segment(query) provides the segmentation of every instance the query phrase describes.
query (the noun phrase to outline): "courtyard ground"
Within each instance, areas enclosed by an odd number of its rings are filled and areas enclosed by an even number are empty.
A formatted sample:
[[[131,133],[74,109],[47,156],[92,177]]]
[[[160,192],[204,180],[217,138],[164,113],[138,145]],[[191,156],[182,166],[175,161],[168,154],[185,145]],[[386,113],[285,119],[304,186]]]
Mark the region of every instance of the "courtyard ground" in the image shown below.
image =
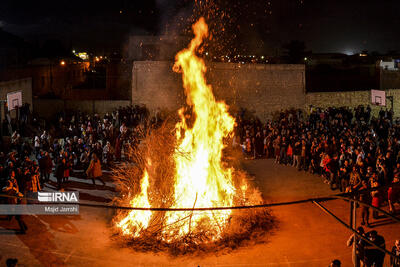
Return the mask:
[[[143,253],[124,247],[113,237],[109,225],[113,214],[113,210],[81,207],[79,216],[24,216],[29,229],[25,235],[17,235],[13,229],[18,228],[16,221],[0,220],[0,262],[2,267],[7,258],[18,258],[20,266],[184,266],[322,266],[328,266],[332,259],[340,259],[344,266],[351,266],[351,248],[346,247],[346,241],[351,233],[312,203],[305,203],[296,205],[276,207],[269,209],[278,221],[277,228],[267,237],[264,243],[243,247],[233,251],[199,256],[190,255],[174,257],[164,253]],[[274,164],[272,160],[254,160],[243,162],[245,169],[251,174],[254,184],[260,188],[267,203],[297,200],[307,198],[334,194],[320,177],[303,172],[299,172],[293,168]],[[80,190],[80,201],[103,204],[109,202],[116,193],[112,182],[108,178],[106,187],[94,189],[91,183],[84,179],[73,178],[67,188]],[[381,219],[377,222],[371,221],[378,233],[385,237],[387,249],[391,249],[395,239],[400,238],[400,224],[396,224],[387,219]],[[324,205],[342,219],[348,223],[349,203],[339,200],[324,202]],[[45,189],[53,189],[52,185]],[[389,262],[387,256],[384,262]]]

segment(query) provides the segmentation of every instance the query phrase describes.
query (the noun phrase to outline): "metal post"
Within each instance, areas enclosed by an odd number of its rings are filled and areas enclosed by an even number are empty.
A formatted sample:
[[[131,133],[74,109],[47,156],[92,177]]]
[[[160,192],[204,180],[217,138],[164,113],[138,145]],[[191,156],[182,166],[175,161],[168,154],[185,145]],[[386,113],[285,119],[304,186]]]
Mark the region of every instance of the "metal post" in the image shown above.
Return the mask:
[[[353,224],[353,201],[350,200],[349,202],[350,206],[350,212],[349,221],[349,225],[352,226]]]
[[[359,238],[355,235],[354,234],[353,251],[354,265],[358,267],[358,263],[357,250],[357,244],[359,240]],[[356,202],[351,201],[353,208],[353,216],[352,214],[353,219],[353,223],[352,227],[353,229],[357,229],[356,218],[357,213],[356,212],[357,206]]]
[[[350,208],[349,225],[350,226],[354,228],[354,206],[355,208],[354,204],[356,204],[351,200],[349,200]],[[356,255],[356,246],[357,238],[355,234],[354,233],[353,240],[352,257],[354,266],[357,266]]]

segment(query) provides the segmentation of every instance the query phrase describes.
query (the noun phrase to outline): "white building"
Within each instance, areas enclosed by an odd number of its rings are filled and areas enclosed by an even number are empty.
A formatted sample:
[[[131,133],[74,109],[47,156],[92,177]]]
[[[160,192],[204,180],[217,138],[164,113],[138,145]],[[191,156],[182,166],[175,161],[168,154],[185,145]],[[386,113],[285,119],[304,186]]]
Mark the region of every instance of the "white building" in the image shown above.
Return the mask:
[[[387,61],[385,61],[381,60],[380,63],[380,67],[386,70],[398,70],[398,69],[395,63],[395,60]]]

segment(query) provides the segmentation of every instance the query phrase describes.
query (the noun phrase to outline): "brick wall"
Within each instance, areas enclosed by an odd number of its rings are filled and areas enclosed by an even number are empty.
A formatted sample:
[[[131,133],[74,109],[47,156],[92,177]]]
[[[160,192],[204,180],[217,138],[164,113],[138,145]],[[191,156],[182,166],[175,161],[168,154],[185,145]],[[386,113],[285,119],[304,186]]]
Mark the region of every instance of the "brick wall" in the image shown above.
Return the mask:
[[[258,115],[261,118],[270,117],[273,112],[281,109],[293,107],[302,108],[305,104],[305,70],[304,65],[277,65],[255,64],[217,63],[207,63],[207,82],[212,85],[214,94],[218,100],[223,100],[234,110],[240,107],[246,108]],[[133,63],[132,76],[132,102],[135,104],[144,104],[151,110],[158,108],[163,108],[171,110],[175,110],[182,106],[185,100],[183,93],[181,75],[172,71],[173,62],[159,61],[137,61]]]

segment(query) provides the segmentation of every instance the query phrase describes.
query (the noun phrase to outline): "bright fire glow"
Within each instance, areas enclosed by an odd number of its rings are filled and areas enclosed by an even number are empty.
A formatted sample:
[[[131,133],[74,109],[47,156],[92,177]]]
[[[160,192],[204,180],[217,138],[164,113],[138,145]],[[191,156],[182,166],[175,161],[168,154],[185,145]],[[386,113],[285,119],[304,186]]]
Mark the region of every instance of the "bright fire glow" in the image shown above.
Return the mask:
[[[127,216],[116,225],[121,228],[122,232],[127,235],[133,234],[135,237],[139,236],[140,231],[148,227],[151,218],[152,212],[150,211],[131,211]],[[147,193],[149,185],[149,177],[147,171],[145,170],[142,180],[141,184],[140,193],[131,200],[131,205],[139,207],[149,208],[150,206]]]
[[[195,36],[188,48],[179,52],[175,57],[174,71],[182,73],[183,84],[187,98],[187,104],[191,106],[194,123],[190,126],[184,114],[184,108],[179,111],[180,121],[175,125],[176,130],[177,146],[173,156],[175,164],[174,193],[174,203],[170,208],[214,207],[232,206],[235,193],[235,188],[232,181],[232,170],[223,166],[221,159],[224,146],[223,139],[231,134],[234,128],[234,119],[229,114],[225,103],[216,101],[211,86],[207,84],[204,76],[206,71],[205,62],[195,54],[204,40],[208,35],[208,26],[202,18],[192,26]],[[190,233],[198,227],[206,227],[212,234],[211,241],[219,238],[231,214],[231,210],[209,212],[166,212],[163,221],[162,239],[167,242],[181,238]],[[149,226],[153,214],[149,211],[132,211],[117,224],[124,234],[138,236],[142,230]],[[149,175],[145,170],[141,184],[141,192],[131,201],[131,205],[137,207],[146,207],[150,206],[148,195]]]

